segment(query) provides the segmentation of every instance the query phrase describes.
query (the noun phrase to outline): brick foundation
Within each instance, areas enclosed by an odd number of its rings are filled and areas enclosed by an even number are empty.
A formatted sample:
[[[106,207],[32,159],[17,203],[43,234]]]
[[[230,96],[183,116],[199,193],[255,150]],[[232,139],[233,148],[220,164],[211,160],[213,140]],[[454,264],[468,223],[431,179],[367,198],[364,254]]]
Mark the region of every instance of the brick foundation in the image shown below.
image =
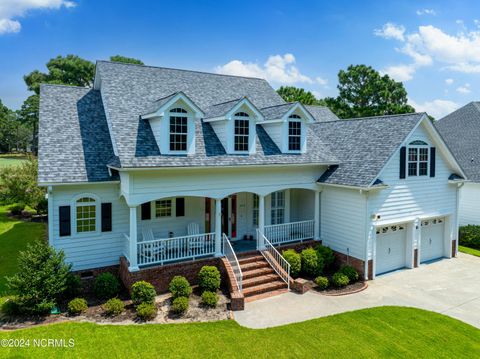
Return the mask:
[[[110,266],[78,271],[72,271],[73,274],[80,276],[83,291],[88,293],[93,291],[93,287],[96,277],[105,272],[109,272],[118,277],[119,273],[119,265]]]
[[[368,277],[365,277],[364,261],[354,257],[346,255],[342,253],[334,251],[334,254],[336,259],[336,263],[338,266],[347,265],[354,267],[357,271],[362,279],[365,280],[373,279],[373,261],[371,260],[368,261]]]
[[[414,268],[417,268],[419,265],[418,250],[416,247],[414,250],[414,263],[413,261]]]
[[[245,299],[243,294],[237,290],[236,286],[234,285],[235,281],[235,276],[233,270],[228,261],[224,256],[221,260],[222,267],[226,274],[226,284],[230,294],[231,300],[231,310],[236,311],[244,310]]]
[[[457,255],[457,240],[453,240],[452,243],[452,257],[456,257]]]

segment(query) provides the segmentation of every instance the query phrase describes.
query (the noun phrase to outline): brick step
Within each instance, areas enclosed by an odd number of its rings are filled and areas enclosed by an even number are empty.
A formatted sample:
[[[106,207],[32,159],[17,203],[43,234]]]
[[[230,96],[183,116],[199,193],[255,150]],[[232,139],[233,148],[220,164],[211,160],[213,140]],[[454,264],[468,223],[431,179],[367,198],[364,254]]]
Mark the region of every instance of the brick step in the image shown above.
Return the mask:
[[[274,274],[270,274],[252,277],[244,280],[243,279],[242,284],[243,288],[247,288],[260,285],[263,284],[273,282],[279,280],[279,276],[275,273]]]
[[[252,269],[245,271],[244,272],[242,268],[243,280],[245,280],[260,276],[272,274],[275,274],[275,271],[270,267],[261,267],[263,268],[253,269]]]
[[[257,269],[267,267],[269,267],[269,263],[267,261],[263,260],[264,261],[258,261],[247,263],[239,266],[241,267],[242,272],[245,272],[253,269]]]
[[[265,293],[282,289],[288,288],[287,284],[281,280],[279,279],[274,281],[250,287],[243,290],[244,297],[249,297]]]
[[[253,262],[261,261],[265,258],[261,255],[250,255],[252,256],[242,257],[238,258],[239,264],[241,265]]]
[[[245,302],[250,303],[248,302],[252,302],[256,300],[263,299],[278,295],[286,293],[288,293],[288,288],[283,288],[285,289],[281,289],[268,292],[248,297],[245,298]]]

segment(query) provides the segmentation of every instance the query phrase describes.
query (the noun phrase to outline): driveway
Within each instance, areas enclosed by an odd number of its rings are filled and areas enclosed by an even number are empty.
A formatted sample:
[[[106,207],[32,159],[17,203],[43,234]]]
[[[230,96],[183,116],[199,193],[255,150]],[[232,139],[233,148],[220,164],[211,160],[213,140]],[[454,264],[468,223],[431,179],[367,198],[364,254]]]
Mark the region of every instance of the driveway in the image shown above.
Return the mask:
[[[350,295],[335,297],[330,297],[309,291],[303,295],[289,293],[245,304],[245,311],[234,312],[235,318],[239,324],[252,328],[263,328],[287,324],[354,310],[372,307],[390,305],[415,307],[433,311],[453,317],[480,328],[480,258],[460,253],[457,258],[445,259],[435,262],[422,265],[418,268],[399,271],[380,276],[369,282],[369,287],[362,292]]]

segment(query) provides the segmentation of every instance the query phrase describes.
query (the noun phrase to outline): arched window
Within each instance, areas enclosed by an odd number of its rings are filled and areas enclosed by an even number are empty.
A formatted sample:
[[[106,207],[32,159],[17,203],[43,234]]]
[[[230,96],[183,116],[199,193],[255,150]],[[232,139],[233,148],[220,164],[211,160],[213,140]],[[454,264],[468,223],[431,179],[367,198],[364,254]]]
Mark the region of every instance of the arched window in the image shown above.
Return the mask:
[[[289,116],[288,129],[288,147],[289,151],[300,151],[301,147],[301,121],[298,121],[302,118],[297,114],[293,114]]]
[[[187,149],[188,122],[187,111],[182,108],[174,108],[169,112],[171,113],[170,118],[170,151],[186,151]]]
[[[408,150],[408,176],[414,177],[419,176],[428,176],[429,152],[429,148],[427,143],[420,140],[416,140],[409,143]]]
[[[92,232],[96,231],[96,199],[89,197],[82,197],[76,201],[76,232],[79,233]]]
[[[248,114],[244,112],[239,112],[234,115],[234,117],[240,117],[234,119],[234,151],[248,151],[249,145],[249,123]]]
[[[249,115],[245,112],[238,112],[233,116],[238,117],[249,117]]]

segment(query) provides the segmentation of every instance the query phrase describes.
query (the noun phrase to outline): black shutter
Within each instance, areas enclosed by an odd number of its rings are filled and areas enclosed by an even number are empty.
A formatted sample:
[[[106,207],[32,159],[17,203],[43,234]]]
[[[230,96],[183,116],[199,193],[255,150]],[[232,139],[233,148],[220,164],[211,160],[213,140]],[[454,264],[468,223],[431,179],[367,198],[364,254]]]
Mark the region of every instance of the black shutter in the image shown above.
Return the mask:
[[[59,209],[59,235],[62,236],[70,236],[71,234],[71,217],[70,206],[60,206]]]
[[[185,216],[185,198],[176,198],[176,217],[181,217]]]
[[[406,147],[401,147],[400,152],[400,167],[399,178],[401,179],[405,179],[406,177]]]
[[[112,231],[112,204],[110,203],[102,203],[101,206],[101,228],[102,232],[107,232]]]
[[[436,151],[435,147],[431,147],[430,150],[430,177],[435,177],[436,156]]]
[[[150,202],[146,202],[141,205],[141,220],[150,220],[151,218],[151,204]]]

